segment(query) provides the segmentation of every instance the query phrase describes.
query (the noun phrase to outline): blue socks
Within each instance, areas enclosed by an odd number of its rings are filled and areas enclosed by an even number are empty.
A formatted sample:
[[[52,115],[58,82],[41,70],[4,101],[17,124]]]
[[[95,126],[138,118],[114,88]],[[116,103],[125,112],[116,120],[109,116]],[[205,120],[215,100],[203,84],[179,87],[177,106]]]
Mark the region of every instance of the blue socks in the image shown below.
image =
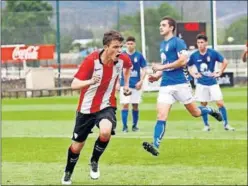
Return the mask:
[[[132,110],[133,126],[133,127],[137,127],[137,125],[139,117],[139,111],[137,110]]]
[[[205,126],[209,126],[208,121],[208,116],[209,115],[206,114],[202,115],[202,118]]]
[[[123,110],[121,111],[121,115],[123,126],[123,128],[127,128],[128,116],[128,110]],[[137,127],[139,116],[139,111],[137,110],[132,110],[133,126],[133,127]]]
[[[200,106],[198,107],[201,111],[202,118],[205,126],[209,126],[208,121],[208,114],[212,113],[212,109],[209,107]]]
[[[219,108],[219,112],[221,113],[224,123],[224,125],[225,127],[228,123],[227,114],[226,109],[223,105],[223,107]]]
[[[154,129],[154,136],[153,145],[157,148],[159,148],[160,142],[164,135],[166,126],[166,121],[159,120],[158,119]]]
[[[122,110],[121,113],[122,120],[123,126],[123,128],[127,128],[128,112],[128,110]]]
[[[208,115],[206,114],[211,114],[212,110],[210,107],[199,106],[198,108],[201,110],[202,114],[202,116],[204,123],[205,126],[209,126],[208,121]],[[221,113],[224,123],[224,127],[225,126],[228,124],[227,113],[226,109],[223,105],[223,107],[219,108],[219,112]]]

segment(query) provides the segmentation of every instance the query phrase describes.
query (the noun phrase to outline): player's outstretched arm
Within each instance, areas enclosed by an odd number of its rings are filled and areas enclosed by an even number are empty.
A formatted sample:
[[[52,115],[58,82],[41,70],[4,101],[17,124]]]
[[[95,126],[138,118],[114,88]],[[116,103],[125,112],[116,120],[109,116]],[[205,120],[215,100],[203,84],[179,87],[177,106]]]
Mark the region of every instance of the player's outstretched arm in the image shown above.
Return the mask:
[[[157,71],[156,73],[152,74],[151,73],[148,77],[148,81],[152,83],[155,81],[158,81],[162,76],[162,71]]]
[[[184,53],[183,53],[179,56],[178,60],[177,60],[172,63],[166,64],[164,65],[164,69],[169,69],[174,68],[174,69],[182,67],[186,65],[188,60],[188,54]]]
[[[129,81],[131,72],[131,68],[123,68],[123,72],[124,82],[124,87],[129,87]]]
[[[80,80],[76,78],[74,78],[71,84],[71,88],[74,89],[81,89],[87,86],[96,84],[96,83],[100,82],[100,78],[101,80],[100,76],[96,75],[91,78],[92,79],[86,80]]]
[[[174,69],[182,67],[186,65],[188,60],[188,58],[187,54],[183,54],[178,58],[179,59],[173,62],[174,63],[160,64],[152,64],[152,68],[154,72],[161,71],[163,71],[167,69]]]

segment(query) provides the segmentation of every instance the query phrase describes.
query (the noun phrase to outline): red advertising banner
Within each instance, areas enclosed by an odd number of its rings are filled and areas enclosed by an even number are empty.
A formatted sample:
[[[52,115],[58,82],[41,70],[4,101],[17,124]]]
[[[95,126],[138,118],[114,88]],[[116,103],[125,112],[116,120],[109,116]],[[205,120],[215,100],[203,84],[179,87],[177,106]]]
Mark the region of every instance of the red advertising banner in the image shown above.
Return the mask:
[[[15,45],[17,46],[14,45],[10,46],[1,46],[1,59],[2,63],[7,61],[18,62],[24,61],[43,60],[47,60],[52,59],[54,58],[55,46],[56,45]]]

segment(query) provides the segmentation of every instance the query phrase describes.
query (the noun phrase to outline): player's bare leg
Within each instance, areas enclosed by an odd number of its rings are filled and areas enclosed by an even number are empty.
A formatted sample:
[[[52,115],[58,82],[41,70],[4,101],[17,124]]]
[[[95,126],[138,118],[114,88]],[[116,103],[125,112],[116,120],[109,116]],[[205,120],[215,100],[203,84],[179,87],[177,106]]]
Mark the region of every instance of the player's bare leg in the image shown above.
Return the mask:
[[[154,129],[154,139],[152,144],[148,142],[143,142],[143,146],[145,150],[151,153],[152,155],[157,156],[159,155],[159,153],[158,149],[161,141],[164,135],[166,126],[166,122],[171,108],[171,104],[159,103],[157,105],[157,122]]]
[[[188,104],[185,104],[186,109],[190,112],[193,117],[198,117],[208,114],[215,118],[216,120],[221,121],[222,121],[222,117],[220,113],[216,110],[209,107],[201,106],[197,107],[196,103],[194,102],[192,102]]]
[[[228,131],[234,131],[235,129],[229,125],[227,116],[227,112],[225,107],[224,105],[224,101],[222,100],[218,100],[217,102],[216,100],[216,105],[217,105],[221,114],[223,118],[224,129]]]
[[[99,135],[99,136],[95,143],[92,155],[90,162],[90,175],[92,179],[98,179],[100,176],[100,172],[98,164],[99,159],[106,148],[108,144],[111,137],[112,125],[112,123],[107,119],[102,119],[99,124],[99,130],[100,128]]]

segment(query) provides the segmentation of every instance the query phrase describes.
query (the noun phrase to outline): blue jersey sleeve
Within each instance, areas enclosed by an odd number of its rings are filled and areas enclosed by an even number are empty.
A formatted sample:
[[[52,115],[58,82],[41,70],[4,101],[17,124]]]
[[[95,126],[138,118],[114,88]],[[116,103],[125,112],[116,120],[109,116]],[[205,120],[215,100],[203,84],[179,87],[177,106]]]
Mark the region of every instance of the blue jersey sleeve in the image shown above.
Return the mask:
[[[141,68],[143,68],[147,66],[147,63],[142,54],[139,56],[141,57],[140,60],[140,64]]]
[[[189,61],[188,61],[187,65],[190,66],[194,65],[194,59],[193,55],[190,55]]]
[[[219,52],[215,51],[216,61],[221,62],[221,64],[224,60],[224,58]]]
[[[184,41],[185,40],[179,39],[177,40],[176,49],[177,53],[180,54],[185,51],[186,51],[187,47]]]

